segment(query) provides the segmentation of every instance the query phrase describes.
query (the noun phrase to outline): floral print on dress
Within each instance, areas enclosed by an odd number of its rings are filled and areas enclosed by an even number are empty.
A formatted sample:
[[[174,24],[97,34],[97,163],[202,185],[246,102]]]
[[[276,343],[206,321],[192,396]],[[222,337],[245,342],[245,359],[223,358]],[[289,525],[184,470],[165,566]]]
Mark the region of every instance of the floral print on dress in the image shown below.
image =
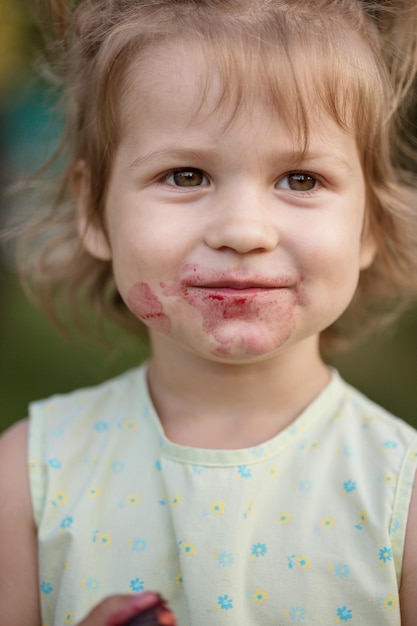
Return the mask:
[[[351,609],[346,606],[344,606],[337,609],[337,615],[336,622],[348,621],[352,619],[353,619],[353,613],[352,609]]]
[[[317,615],[317,624],[363,624],[363,602],[374,602],[375,616],[367,626],[399,621],[399,603],[395,580],[394,545],[397,552],[406,520],[405,506],[392,505],[394,484],[406,494],[412,482],[411,472],[404,477],[400,468],[417,465],[416,442],[405,428],[370,410],[363,412],[363,402],[353,393],[353,403],[347,402],[343,384],[330,408],[325,402],[310,420],[296,423],[265,444],[243,450],[187,450],[166,441],[156,425],[151,404],[145,407],[137,391],[123,403],[93,399],[101,409],[98,413],[87,401],[83,420],[75,415],[74,429],[59,401],[52,412],[55,422],[46,421],[39,444],[30,450],[35,498],[40,521],[41,555],[40,592],[44,624],[77,624],[101,598],[116,592],[134,594],[149,588],[161,589],[178,612],[178,622],[185,626],[199,626],[199,619],[188,616],[204,614],[204,626],[253,626],[255,615],[265,624],[307,625]],[[311,593],[317,573],[323,581],[319,598]],[[36,499],[41,488],[45,486],[44,500]],[[52,438],[51,432],[61,430],[62,436]],[[70,436],[78,447],[72,450]],[[331,419],[339,411],[342,419]]]
[[[233,609],[233,600],[227,595],[222,595],[224,596],[219,596],[218,599],[217,603],[221,610],[228,610]]]
[[[392,561],[393,556],[392,549],[389,547],[384,547],[379,550],[379,560],[381,561],[381,565],[385,565],[389,562]]]
[[[344,563],[340,563],[335,566],[334,571],[335,576],[340,579],[348,578],[350,573],[350,569],[349,566]]]
[[[50,595],[54,590],[53,586],[50,582],[42,581],[40,584],[40,590],[42,594],[46,595]]]
[[[224,551],[217,556],[218,563],[224,567],[231,566],[233,563],[233,557],[232,553]]]
[[[144,581],[143,581],[138,578],[134,578],[136,579],[131,580],[129,586],[131,591],[135,593],[142,591],[145,589],[145,585]]]
[[[290,555],[292,556],[287,557],[288,563],[288,568],[291,569],[298,567],[302,569],[310,568],[311,566],[311,561],[308,556],[304,555],[299,556],[295,555]]]
[[[131,548],[133,552],[139,553],[145,551],[147,547],[147,543],[146,539],[140,538],[136,538],[130,542]]]
[[[262,604],[263,603],[268,600],[268,593],[266,590],[257,588],[259,589],[256,589],[252,596],[254,602]]]
[[[262,543],[256,543],[258,544],[253,544],[251,551],[252,559],[257,559],[264,556],[267,552],[267,548],[266,544]]]
[[[304,620],[306,615],[305,609],[303,607],[299,606],[295,606],[291,608],[291,609],[283,611],[283,616],[288,619],[291,619],[292,622],[298,623]]]

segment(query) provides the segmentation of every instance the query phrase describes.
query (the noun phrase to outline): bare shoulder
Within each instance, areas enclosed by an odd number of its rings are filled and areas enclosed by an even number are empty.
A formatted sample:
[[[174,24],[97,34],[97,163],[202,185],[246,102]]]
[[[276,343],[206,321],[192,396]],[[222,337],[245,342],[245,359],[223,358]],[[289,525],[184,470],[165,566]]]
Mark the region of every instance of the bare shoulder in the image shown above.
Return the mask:
[[[414,626],[416,622],[417,604],[417,477],[415,478],[410,506],[406,533],[404,553],[402,579],[400,590],[401,616],[401,622],[402,626]]]
[[[24,624],[35,626],[40,625],[40,616],[38,594],[37,565],[37,537],[32,512],[27,466],[27,443],[28,421],[23,421],[13,426],[0,437],[0,602],[3,622],[13,626]]]

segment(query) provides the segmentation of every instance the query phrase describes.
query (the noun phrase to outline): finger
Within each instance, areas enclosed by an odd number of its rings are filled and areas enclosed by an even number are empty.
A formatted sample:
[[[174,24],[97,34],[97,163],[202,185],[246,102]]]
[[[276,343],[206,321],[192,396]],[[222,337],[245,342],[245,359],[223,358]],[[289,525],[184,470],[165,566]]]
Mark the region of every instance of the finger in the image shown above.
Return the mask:
[[[153,592],[145,592],[135,595],[116,595],[110,596],[97,605],[78,626],[121,626],[128,620],[138,613],[151,607],[158,601],[158,595]]]

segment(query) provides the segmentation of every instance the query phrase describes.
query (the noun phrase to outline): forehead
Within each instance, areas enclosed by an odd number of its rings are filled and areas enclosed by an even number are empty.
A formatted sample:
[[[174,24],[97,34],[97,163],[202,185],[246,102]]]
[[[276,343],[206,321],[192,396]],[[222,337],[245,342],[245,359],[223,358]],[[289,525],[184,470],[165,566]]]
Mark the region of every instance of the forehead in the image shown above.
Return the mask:
[[[351,158],[357,158],[356,144],[353,135],[342,129],[314,100],[313,95],[306,94],[310,97],[308,137],[304,132],[302,122],[297,117],[296,105],[288,101],[288,91],[283,90],[282,101],[273,102],[267,86],[260,83],[257,87],[240,90],[240,85],[231,81],[226,83],[218,67],[206,58],[200,59],[195,53],[195,47],[183,43],[164,45],[154,49],[147,59],[131,65],[127,79],[128,88],[123,99],[121,144],[128,147],[129,158],[139,163],[150,153],[153,157],[184,154],[184,150],[199,156],[204,152],[219,159],[226,158],[225,143],[232,142],[235,150],[247,154],[248,150],[259,150],[259,160],[274,158],[279,154],[295,164],[309,151],[309,158],[318,158],[329,152],[339,165]]]
[[[296,35],[284,42],[278,37],[271,41],[252,38],[245,41],[239,31],[237,37],[207,37],[189,36],[185,38],[169,36],[143,48],[125,67],[122,89],[118,90],[123,121],[127,121],[134,111],[143,106],[157,94],[173,102],[181,95],[188,96],[188,115],[209,115],[220,107],[225,115],[228,109],[230,121],[240,109],[250,110],[253,105],[261,103],[270,114],[278,117],[305,141],[312,118],[325,114],[332,117],[341,127],[358,132],[370,121],[381,89],[372,55],[358,37],[351,37],[335,45],[330,36],[328,41],[307,30],[304,35]]]

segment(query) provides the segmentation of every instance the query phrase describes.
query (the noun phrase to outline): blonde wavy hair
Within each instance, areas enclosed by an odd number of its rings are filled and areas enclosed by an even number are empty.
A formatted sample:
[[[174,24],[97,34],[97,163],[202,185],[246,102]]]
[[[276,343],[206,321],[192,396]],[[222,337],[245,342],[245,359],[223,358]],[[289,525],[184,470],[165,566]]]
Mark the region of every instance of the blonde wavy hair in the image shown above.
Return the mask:
[[[356,294],[344,316],[321,334],[322,347],[327,353],[362,328],[390,315],[395,308],[417,292],[417,180],[412,171],[417,161],[411,136],[417,68],[417,3],[413,0],[371,2],[352,0],[134,0],[51,0],[39,3],[53,74],[61,87],[66,126],[60,153],[65,155],[66,166],[51,204],[44,200],[19,232],[18,264],[21,277],[50,313],[64,294],[72,311],[86,298],[98,313],[109,315],[137,330],[142,327],[123,303],[114,284],[111,263],[94,259],[84,250],[77,229],[71,185],[78,164],[85,161],[90,173],[91,220],[98,221],[105,230],[104,207],[108,182],[120,135],[119,115],[124,95],[129,88],[128,70],[137,64],[146,75],[146,58],[155,46],[168,41],[186,40],[194,46],[196,60],[209,85],[211,67],[223,80],[222,99],[233,98],[235,113],[260,88],[287,123],[298,129],[300,140],[308,144],[310,96],[339,125],[356,136],[367,187],[367,223],[377,243],[377,254],[372,266],[361,273]]]

